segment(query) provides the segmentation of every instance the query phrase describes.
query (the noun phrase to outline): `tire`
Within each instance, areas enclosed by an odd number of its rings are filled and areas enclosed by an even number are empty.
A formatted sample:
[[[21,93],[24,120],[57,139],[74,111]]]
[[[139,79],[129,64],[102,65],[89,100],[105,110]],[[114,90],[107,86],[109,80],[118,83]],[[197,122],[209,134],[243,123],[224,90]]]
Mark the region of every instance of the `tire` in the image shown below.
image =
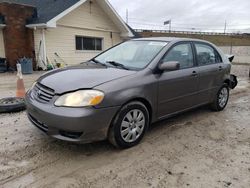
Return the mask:
[[[131,102],[123,106],[114,119],[109,130],[108,138],[110,142],[110,143],[119,148],[125,149],[128,148],[132,147],[138,144],[142,139],[149,125],[149,114],[148,110],[144,104],[140,102]]]
[[[226,84],[224,84],[219,90],[217,93],[213,103],[211,105],[211,109],[214,111],[220,111],[224,110],[228,102],[230,93],[229,92],[229,86]],[[221,98],[224,97],[224,99]]]
[[[24,99],[20,98],[17,98],[14,97],[10,98],[6,98],[0,99],[0,113],[5,113],[18,112],[22,111],[26,109],[26,107]]]

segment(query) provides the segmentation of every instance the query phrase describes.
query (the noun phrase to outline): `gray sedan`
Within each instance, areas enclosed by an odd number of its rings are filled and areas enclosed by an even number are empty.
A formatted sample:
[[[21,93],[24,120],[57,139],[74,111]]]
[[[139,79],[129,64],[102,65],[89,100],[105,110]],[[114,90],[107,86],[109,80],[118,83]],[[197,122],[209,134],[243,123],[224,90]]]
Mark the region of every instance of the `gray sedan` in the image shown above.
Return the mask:
[[[146,38],[131,40],[120,44],[106,51],[89,61],[76,66],[59,69],[49,72],[38,79],[31,89],[26,93],[27,114],[31,122],[42,131],[55,138],[67,141],[83,143],[98,141],[107,139],[113,144],[121,148],[132,147],[140,142],[151,123],[167,118],[188,110],[204,105],[210,105],[213,110],[220,111],[226,107],[229,97],[229,90],[234,88],[237,84],[237,80],[234,75],[230,75],[231,65],[229,59],[214,45],[208,42],[194,39],[166,38]]]

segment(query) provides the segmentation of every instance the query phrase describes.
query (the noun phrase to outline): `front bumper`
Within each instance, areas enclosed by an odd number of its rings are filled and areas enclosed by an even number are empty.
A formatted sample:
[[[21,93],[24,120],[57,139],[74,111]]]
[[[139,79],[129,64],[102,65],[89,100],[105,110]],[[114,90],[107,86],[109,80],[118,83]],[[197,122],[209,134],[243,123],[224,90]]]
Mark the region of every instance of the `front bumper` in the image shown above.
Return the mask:
[[[27,109],[27,114],[30,121],[38,128],[45,133],[50,136],[61,140],[73,142],[88,143],[96,141],[106,140],[107,136],[108,130],[112,120],[116,113],[119,109],[119,107],[111,107],[107,108],[97,109],[93,107],[75,108],[57,107],[52,104],[54,103],[47,103],[49,104],[42,103],[33,98],[29,91],[25,97]]]

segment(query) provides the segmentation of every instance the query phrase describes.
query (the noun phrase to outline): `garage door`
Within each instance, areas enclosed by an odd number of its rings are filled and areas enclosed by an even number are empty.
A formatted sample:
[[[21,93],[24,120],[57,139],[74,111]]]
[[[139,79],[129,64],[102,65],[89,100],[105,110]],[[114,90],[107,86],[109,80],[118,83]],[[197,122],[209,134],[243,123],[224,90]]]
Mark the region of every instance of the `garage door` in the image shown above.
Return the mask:
[[[5,57],[5,52],[3,38],[3,34],[1,28],[0,31],[0,57]]]

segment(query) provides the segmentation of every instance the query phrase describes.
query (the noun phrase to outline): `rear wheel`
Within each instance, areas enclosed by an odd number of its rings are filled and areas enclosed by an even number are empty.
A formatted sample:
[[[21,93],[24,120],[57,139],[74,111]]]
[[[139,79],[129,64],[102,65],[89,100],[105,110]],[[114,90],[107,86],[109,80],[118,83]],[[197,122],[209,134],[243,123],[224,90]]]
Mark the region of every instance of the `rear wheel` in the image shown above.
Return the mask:
[[[149,125],[149,114],[147,109],[145,105],[139,102],[133,102],[126,104],[119,112],[116,116],[111,126],[109,133],[109,141],[114,145],[117,147],[122,148],[128,148],[137,145],[142,139]]]
[[[216,111],[220,111],[224,110],[224,109],[226,106],[228,102],[229,96],[229,88],[227,84],[224,84],[219,90],[214,101],[211,106],[212,110]]]

